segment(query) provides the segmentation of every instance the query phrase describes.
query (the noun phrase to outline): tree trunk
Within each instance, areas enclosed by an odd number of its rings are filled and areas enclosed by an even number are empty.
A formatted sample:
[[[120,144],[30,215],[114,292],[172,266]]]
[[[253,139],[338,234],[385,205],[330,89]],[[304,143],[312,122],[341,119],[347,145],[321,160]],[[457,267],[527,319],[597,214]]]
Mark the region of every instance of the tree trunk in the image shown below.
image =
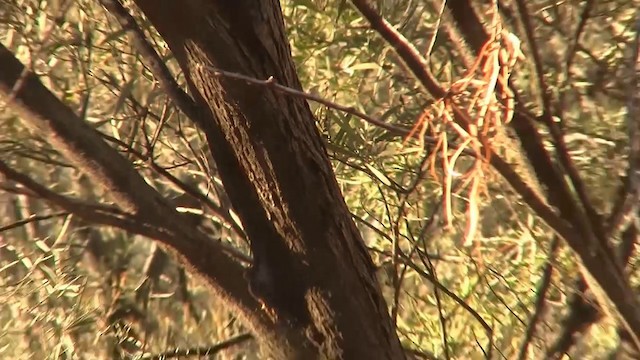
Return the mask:
[[[373,266],[341,194],[311,112],[305,100],[275,92],[270,89],[220,75],[216,69],[260,79],[272,77],[277,83],[300,89],[285,32],[280,6],[277,0],[160,1],[136,0],[137,4],[166,41],[184,72],[192,95],[210,120],[201,129],[205,134],[220,175],[233,206],[239,215],[251,243],[255,263],[248,274],[252,292],[264,305],[264,310],[278,328],[289,330],[283,333],[304,333],[306,341],[289,340],[295,349],[288,357],[346,359],[402,359],[404,355],[376,280]],[[266,348],[278,348],[277,344],[267,344]]]

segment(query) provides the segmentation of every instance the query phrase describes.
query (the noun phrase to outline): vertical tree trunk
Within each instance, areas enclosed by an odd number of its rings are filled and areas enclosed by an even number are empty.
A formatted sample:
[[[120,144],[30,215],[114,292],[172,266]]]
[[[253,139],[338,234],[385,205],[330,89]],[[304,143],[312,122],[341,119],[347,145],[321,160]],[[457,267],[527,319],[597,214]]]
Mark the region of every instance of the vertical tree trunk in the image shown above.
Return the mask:
[[[261,301],[276,325],[304,333],[307,341],[296,345],[301,352],[289,356],[356,359],[400,359],[404,356],[374,274],[374,268],[343,199],[310,110],[306,101],[220,75],[218,69],[260,79],[272,77],[276,82],[300,89],[285,33],[281,11],[278,0],[159,1],[137,0],[137,4],[164,38],[184,71],[192,95],[210,119],[203,129],[227,192],[251,242],[254,264],[249,274],[253,294]]]

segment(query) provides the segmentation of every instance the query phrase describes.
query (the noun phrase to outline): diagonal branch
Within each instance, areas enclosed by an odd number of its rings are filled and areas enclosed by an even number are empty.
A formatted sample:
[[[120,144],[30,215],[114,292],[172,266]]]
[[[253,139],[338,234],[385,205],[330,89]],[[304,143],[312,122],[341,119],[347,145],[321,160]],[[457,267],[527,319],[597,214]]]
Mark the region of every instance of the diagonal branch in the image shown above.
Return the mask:
[[[253,330],[274,343],[282,344],[284,351],[290,351],[290,346],[286,339],[278,336],[275,324],[259,311],[259,304],[249,291],[242,266],[222,250],[222,248],[197,229],[185,225],[184,217],[142,178],[125,158],[103,141],[97,131],[79,118],[41,83],[33,73],[25,72],[25,68],[6,47],[0,45],[0,95],[7,104],[13,108],[30,128],[47,137],[48,141],[75,166],[89,176],[95,184],[99,185],[111,196],[122,212],[131,213],[139,222],[157,225],[161,232],[152,237],[174,252],[197,274],[205,278],[215,294],[237,312]]]
[[[375,30],[392,46],[403,62],[425,90],[435,98],[441,98],[445,97],[447,93],[439,84],[432,74],[427,69],[428,62],[409,41],[399,32],[371,6],[368,0],[352,0],[353,4],[362,14],[367,20],[373,29]]]
[[[492,156],[490,160],[491,164],[498,173],[502,175],[505,179],[541,218],[556,232],[561,236],[570,236],[573,232],[568,223],[559,217],[516,172],[511,167],[506,161],[497,156]],[[367,122],[386,130],[391,134],[397,136],[406,136],[410,135],[411,130],[406,128],[390,124],[378,119],[371,117],[352,108],[332,102],[322,98],[279,84],[272,78],[265,80],[256,79],[243,75],[210,67],[206,67],[215,74],[221,76],[242,80],[250,84],[264,86],[289,95],[304,98],[324,105],[331,108],[348,113],[362,119]],[[471,156],[477,157],[478,155],[471,149],[465,149],[464,153]],[[425,142],[437,142],[436,138],[424,137]]]
[[[640,164],[640,64],[640,12],[637,17],[636,28],[636,36],[632,48],[627,78],[628,82],[627,116],[626,117],[629,142],[629,150],[627,174],[620,192],[619,199],[614,205],[608,220],[606,232],[607,237],[615,236],[622,227],[627,226],[621,235],[621,242],[617,250],[617,254],[621,263],[627,265],[638,239],[638,203],[640,199],[640,172],[638,168]],[[582,332],[599,319],[602,315],[594,305],[584,299],[590,294],[583,293],[586,288],[584,281],[580,281],[577,287],[582,290],[575,294],[569,302],[571,310],[569,314],[563,322],[563,331],[554,344],[548,351],[549,356],[559,357],[566,353],[575,342],[575,334]]]
[[[629,150],[627,176],[629,187],[625,197],[626,203],[633,204],[629,212],[634,215],[637,213],[638,207],[640,200],[640,13],[638,11],[636,25],[636,34],[632,48],[632,52],[628,72],[628,81],[627,120],[627,124],[629,143]]]
[[[598,238],[604,246],[609,247],[607,240],[604,233],[602,221],[591,201],[588,197],[586,186],[576,167],[574,162],[569,153],[562,131],[552,117],[551,93],[550,88],[545,79],[545,75],[540,51],[534,34],[534,30],[530,20],[530,15],[526,3],[522,0],[516,0],[517,7],[531,51],[535,68],[542,99],[543,110],[543,114],[539,117],[544,123],[549,130],[555,144],[556,155],[570,179],[575,191]],[[587,10],[589,7],[589,3],[587,3]]]
[[[166,241],[169,234],[164,230],[152,224],[150,224],[132,214],[128,214],[114,207],[87,203],[72,199],[56,193],[35,181],[30,177],[15,170],[6,163],[0,160],[0,174],[9,179],[21,185],[33,195],[48,202],[49,203],[65,210],[64,214],[73,214],[90,223],[105,225],[119,228],[133,234],[137,234],[162,241]]]
[[[534,124],[536,117],[529,112],[522,104],[516,88],[510,86],[515,98],[516,109],[511,124],[516,133],[537,177],[538,181],[546,187],[550,204],[558,208],[563,218],[570,222],[579,229],[591,229],[593,223],[597,224],[601,222],[591,209],[593,208],[584,194],[582,181],[576,171],[571,159],[568,157],[564,140],[552,120],[547,122],[555,134],[554,141],[560,145],[561,149],[556,148],[564,166],[572,173],[571,178],[574,183],[574,187],[583,193],[581,197],[586,205],[587,216],[585,216],[575,202],[564,176],[552,160],[550,155],[543,145],[543,139]],[[464,38],[474,52],[478,54],[489,37],[475,11],[470,1],[447,1],[447,6]],[[538,68],[539,82],[542,89],[547,88],[543,78],[539,79],[542,74],[541,64]],[[542,117],[550,119],[550,105],[545,106],[545,115]],[[536,43],[533,42],[533,54],[538,54]],[[551,101],[545,95],[543,103],[547,104]],[[605,244],[600,236],[597,240]],[[597,229],[601,229],[601,226],[593,225]],[[499,92],[504,90],[499,87]]]
[[[253,339],[252,334],[241,334],[212,346],[194,348],[184,349],[176,349],[153,355],[152,354],[144,355],[139,360],[162,360],[176,358],[195,357],[200,358],[202,357],[209,358],[214,356],[220,352],[231,347],[239,345]]]
[[[579,257],[582,266],[600,302],[604,304],[609,300],[614,304],[612,311],[619,316],[621,323],[631,334],[638,346],[640,346],[640,314],[637,300],[634,296],[619,261],[593,229],[593,225],[575,202],[567,184],[556,171],[543,145],[539,134],[527,116],[520,116],[520,121],[513,120],[514,127],[526,150],[532,151],[529,157],[539,178],[553,181],[542,181],[549,190],[551,203],[559,208],[562,217],[572,224],[561,235]],[[409,42],[373,9],[368,0],[352,0],[353,4],[357,7],[373,28],[394,47],[398,55],[409,68],[418,81],[436,98],[441,98],[446,94],[429,73],[425,66],[426,62]],[[497,155],[491,154],[491,162],[494,167],[496,163],[508,173],[510,166]],[[453,107],[456,119],[465,122],[469,115]],[[537,163],[540,159],[549,166],[539,167]],[[521,179],[515,173],[506,180]],[[516,110],[516,115],[527,113],[521,108]],[[549,174],[553,175],[551,179],[546,178]],[[475,37],[479,34],[467,35]]]
[[[518,359],[522,360],[526,359],[528,348],[535,334],[537,326],[542,318],[546,309],[546,303],[547,294],[551,286],[551,280],[554,268],[553,262],[554,262],[559,248],[560,242],[559,237],[554,237],[550,246],[548,259],[543,271],[543,275],[535,292],[536,293],[535,310],[528,323],[527,326],[524,340],[520,347],[519,352]]]
[[[53,213],[45,215],[32,215],[26,218],[12,222],[11,224],[0,226],[0,233],[27,225],[31,223],[42,221],[65,216],[69,215],[69,212],[61,212]]]
[[[162,59],[147,40],[144,34],[134,19],[124,7],[119,0],[100,0],[100,2],[116,19],[127,33],[136,49],[140,53],[165,92],[182,112],[193,121],[202,126],[203,121],[198,109],[193,99],[183,90],[180,87]]]

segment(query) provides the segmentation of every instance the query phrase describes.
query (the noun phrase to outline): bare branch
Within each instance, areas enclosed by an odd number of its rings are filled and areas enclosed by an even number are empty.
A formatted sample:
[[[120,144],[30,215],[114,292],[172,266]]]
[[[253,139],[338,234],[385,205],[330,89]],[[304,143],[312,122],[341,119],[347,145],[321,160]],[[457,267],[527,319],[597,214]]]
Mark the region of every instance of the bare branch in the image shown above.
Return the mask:
[[[373,29],[377,31],[394,49],[401,59],[425,90],[435,98],[441,98],[445,97],[447,93],[438,83],[438,82],[428,70],[426,59],[422,56],[412,44],[388,22],[371,6],[369,0],[353,0],[351,1],[368,21]]]
[[[224,252],[223,248],[193,227],[185,226],[183,216],[165,199],[145,182],[127,160],[102,140],[98,132],[80,119],[66,106],[62,103],[31,73],[16,87],[25,68],[5,46],[0,46],[0,92],[9,106],[18,112],[25,123],[47,137],[50,143],[72,163],[90,177],[93,182],[102,186],[121,208],[120,213],[132,214],[119,221],[135,219],[131,223],[114,225],[135,228],[144,223],[153,237],[175,252],[195,273],[203,276],[218,296],[238,312],[254,330],[269,339],[276,339],[275,324],[262,312],[256,310],[261,306],[249,292],[244,269],[239,263]],[[103,214],[100,223],[110,223],[118,212],[112,209],[111,213]],[[9,174],[12,170],[5,164],[2,171]]]
[[[176,358],[191,357],[199,357],[197,358],[205,357],[209,358],[214,356],[218,353],[231,347],[239,345],[254,338],[251,334],[245,333],[224,341],[212,346],[194,348],[184,349],[177,349],[153,355],[146,354],[139,358],[142,360],[160,360]]]
[[[546,82],[542,59],[534,33],[526,3],[522,0],[516,0],[516,3],[528,42],[531,49],[533,60],[536,69],[537,79],[541,94],[543,107],[543,114],[538,118],[544,122],[554,141],[556,154],[565,171],[566,171],[589,220],[588,225],[593,228],[595,234],[604,247],[609,247],[608,242],[604,235],[602,220],[588,196],[586,187],[570,155],[562,132],[558,125],[553,118],[551,99],[551,92],[549,86]]]
[[[556,236],[552,242],[549,251],[548,259],[543,272],[542,278],[536,290],[536,299],[534,312],[529,321],[526,331],[524,340],[521,345],[518,357],[519,360],[524,360],[527,356],[527,351],[531,341],[533,339],[537,326],[543,315],[545,308],[547,294],[551,284],[551,277],[553,272],[555,257],[560,246],[560,239]]]
[[[202,127],[204,123],[195,103],[191,97],[177,84],[174,77],[163,61],[146,39],[144,34],[137,24],[135,20],[124,7],[119,0],[100,0],[101,4],[115,17],[122,27],[128,34],[133,44],[145,60],[165,92],[182,112],[193,121]]]
[[[634,204],[628,210],[632,216],[636,216],[640,199],[640,11],[637,16],[636,29],[636,36],[633,44],[627,77],[628,81],[627,118],[627,123],[629,143],[629,151],[627,175],[629,186],[625,203]]]
[[[122,229],[131,233],[146,236],[155,239],[166,241],[167,234],[163,230],[145,222],[141,219],[135,219],[135,215],[125,213],[114,207],[95,204],[90,204],[65,197],[54,192],[25,175],[14,170],[7,164],[0,160],[0,173],[9,179],[23,186],[29,191],[28,195],[34,195],[48,202],[53,205],[63,209],[68,213],[76,215],[85,220],[92,223],[116,227]]]
[[[20,220],[14,222],[8,225],[0,226],[0,233],[26,225],[30,223],[46,220],[69,215],[69,212],[59,212],[45,215],[33,215],[27,218]]]
[[[632,51],[629,61],[628,73],[627,126],[629,142],[629,150],[627,174],[623,181],[618,200],[614,204],[612,211],[608,218],[605,234],[607,239],[613,237],[626,225],[626,229],[622,233],[621,242],[617,250],[617,256],[622,264],[627,264],[638,239],[638,226],[637,222],[640,198],[640,151],[640,84],[639,80],[640,74],[640,11],[637,16],[636,27],[636,36],[632,47]],[[562,333],[548,352],[549,356],[558,357],[567,352],[575,342],[575,337],[577,333],[585,331],[602,316],[601,311],[588,301],[592,296],[587,290],[586,285],[583,280],[577,280],[577,292],[569,302],[570,312],[564,321]]]
[[[538,132],[524,115],[513,121],[516,130],[529,156],[538,176],[549,189],[551,203],[559,208],[563,217],[572,223],[563,227],[562,236],[580,258],[584,270],[600,303],[605,304],[610,300],[615,306],[611,309],[619,317],[623,326],[628,330],[639,347],[640,319],[637,302],[627,280],[622,267],[602,236],[602,232],[595,228],[597,223],[593,224],[574,201],[566,181],[557,173],[543,145]],[[377,32],[391,45],[416,78],[431,95],[437,98],[447,95],[425,67],[426,62],[409,42],[375,11],[368,0],[351,0]],[[496,155],[491,154],[491,164],[502,174],[510,174],[504,178],[515,188],[514,184],[520,185],[521,179],[506,162]],[[470,124],[469,115],[453,105],[452,109],[456,120],[462,126]],[[541,205],[537,202],[530,204],[528,198],[537,199],[537,194],[532,193],[525,195],[521,194],[538,215],[540,210],[532,207]],[[540,166],[537,161],[547,162],[549,166]],[[523,190],[527,191],[531,189],[524,184]],[[522,112],[520,104],[515,113]],[[480,139],[484,146],[487,142]]]
[[[573,236],[573,231],[568,223],[559,217],[537,194],[511,167],[505,160],[494,154],[490,159],[491,164],[497,172],[503,176],[507,181],[534,211],[555,231],[563,237]],[[321,103],[329,107],[349,113],[373,124],[389,130],[393,135],[404,136],[408,135],[410,131],[407,129],[390,125],[382,121],[370,117],[351,108],[340,105],[319,97],[288,87],[279,84],[272,78],[265,80],[261,80],[211,67],[206,67],[212,72],[219,75],[245,81],[250,84],[259,85],[269,87],[287,94],[300,97]],[[465,149],[464,153],[473,156],[478,156],[470,149]],[[429,142],[435,142],[436,140],[432,138],[424,138]]]
[[[401,136],[406,136],[410,134],[410,129],[394,125],[360,112],[355,108],[339,104],[328,100],[319,96],[314,95],[289,87],[279,84],[273,77],[263,80],[253,78],[240,74],[208,66],[202,66],[210,70],[215,75],[241,80],[250,84],[264,86],[280,92],[286,94],[316,102],[333,109],[347,113],[363,120],[371,124],[386,130],[394,135]],[[424,140],[429,143],[435,143],[438,141],[435,138],[426,136]]]

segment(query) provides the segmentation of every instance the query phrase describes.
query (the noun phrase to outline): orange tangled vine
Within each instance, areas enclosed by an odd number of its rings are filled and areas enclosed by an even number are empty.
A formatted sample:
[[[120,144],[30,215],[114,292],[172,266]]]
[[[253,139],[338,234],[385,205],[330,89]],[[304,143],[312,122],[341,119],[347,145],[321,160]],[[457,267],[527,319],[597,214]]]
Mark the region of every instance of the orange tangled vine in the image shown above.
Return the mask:
[[[470,245],[476,233],[479,216],[478,203],[481,185],[492,150],[488,140],[495,136],[497,128],[509,122],[513,116],[514,106],[513,94],[508,85],[509,78],[517,61],[523,57],[520,47],[520,40],[513,34],[502,29],[499,18],[494,16],[494,32],[481,50],[475,62],[462,78],[451,85],[446,96],[439,99],[420,115],[405,141],[414,138],[418,139],[419,147],[424,148],[424,139],[427,134],[438,140],[431,150],[431,174],[438,179],[436,168],[442,169],[441,181],[443,186],[443,206],[444,216],[447,226],[451,226],[453,217],[451,203],[453,178],[459,178],[463,180],[461,185],[456,187],[455,195],[467,198],[467,224],[465,232],[465,245]],[[459,172],[456,166],[461,154],[466,150],[470,150],[477,154],[471,165]],[[473,122],[464,126],[454,120],[453,106],[465,110]],[[456,142],[448,141],[451,136],[455,136]]]

